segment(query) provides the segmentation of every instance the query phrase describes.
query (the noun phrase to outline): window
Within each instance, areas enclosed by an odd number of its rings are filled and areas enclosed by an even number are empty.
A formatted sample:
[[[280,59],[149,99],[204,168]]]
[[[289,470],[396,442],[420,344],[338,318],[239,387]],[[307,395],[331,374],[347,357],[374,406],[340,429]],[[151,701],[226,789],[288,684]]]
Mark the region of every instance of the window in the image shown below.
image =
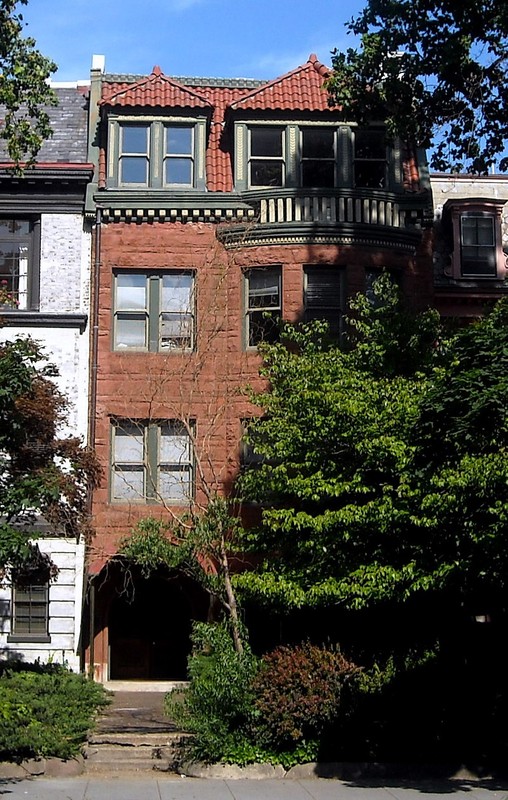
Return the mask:
[[[0,305],[3,310],[35,310],[38,306],[38,290],[39,276],[37,268],[39,257],[39,242],[40,224],[38,220],[15,218],[0,218]]]
[[[113,151],[109,160],[108,177],[112,183],[125,188],[145,187],[154,189],[169,187],[185,189],[192,188],[205,189],[204,168],[204,149],[206,120],[201,118],[196,120],[169,121],[162,119],[148,121],[130,120],[112,120],[110,134]],[[196,166],[197,161],[202,165],[199,171]],[[203,178],[197,179],[198,172],[203,174]]]
[[[187,271],[169,271],[161,273],[137,272],[117,272],[115,279],[114,318],[114,350],[125,350],[161,352],[175,351],[188,351],[193,348],[195,327],[194,302],[194,273]]]
[[[12,592],[11,640],[15,637],[21,640],[36,639],[49,639],[49,575],[47,569],[28,573],[22,576],[14,577]]]
[[[354,187],[377,188],[385,188],[387,183],[386,173],[387,173],[386,143],[384,129],[356,129],[354,133]]]
[[[496,277],[497,273],[496,242],[494,218],[488,215],[463,215],[460,220],[461,238],[461,274],[465,277]]]
[[[138,421],[116,421],[113,426],[111,496],[112,500],[118,502],[143,502],[160,500],[174,503],[187,504],[193,496],[193,475],[192,444],[188,429],[180,421],[162,421],[157,423]]]
[[[333,187],[335,183],[335,130],[331,128],[305,128],[301,129],[301,183],[302,187]]]
[[[330,336],[337,340],[340,336],[343,316],[343,272],[335,266],[319,266],[309,265],[304,268],[304,314],[306,322],[317,319],[324,320],[328,323]]]
[[[255,126],[250,129],[250,187],[266,186],[283,187],[285,178],[284,173],[284,162],[283,129],[278,127]]]
[[[277,341],[282,313],[281,300],[282,296],[281,287],[281,267],[270,267],[266,268],[252,268],[245,273],[246,304],[246,334],[245,338],[247,347],[256,347],[262,342],[272,342]]]

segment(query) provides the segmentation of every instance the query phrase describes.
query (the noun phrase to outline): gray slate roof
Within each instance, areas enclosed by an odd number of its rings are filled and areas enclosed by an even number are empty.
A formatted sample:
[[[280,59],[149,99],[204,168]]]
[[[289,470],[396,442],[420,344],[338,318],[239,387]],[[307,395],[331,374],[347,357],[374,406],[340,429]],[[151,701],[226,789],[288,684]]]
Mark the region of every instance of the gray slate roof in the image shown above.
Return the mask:
[[[72,88],[62,88],[58,87],[54,89],[58,99],[58,106],[49,108],[48,111],[54,135],[44,143],[37,158],[39,163],[87,163],[87,126],[88,104],[88,87]],[[7,160],[7,153],[3,142],[0,138],[0,160]]]

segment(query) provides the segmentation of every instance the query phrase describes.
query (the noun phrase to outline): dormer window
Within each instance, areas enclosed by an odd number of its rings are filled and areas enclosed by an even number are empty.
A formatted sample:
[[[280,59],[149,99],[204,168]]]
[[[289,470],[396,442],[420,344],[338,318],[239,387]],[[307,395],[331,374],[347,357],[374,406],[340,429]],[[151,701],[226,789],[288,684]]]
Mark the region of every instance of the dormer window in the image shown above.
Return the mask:
[[[333,128],[303,127],[301,131],[301,187],[333,187],[336,182],[335,172],[336,168],[335,141],[336,133]]]
[[[159,119],[152,118],[148,119],[127,119],[117,117],[110,119],[108,166],[108,185],[126,189],[146,187],[152,189],[205,189],[205,156],[206,122],[205,118],[193,119],[175,117]]]
[[[451,217],[453,240],[453,249],[450,267],[446,273],[455,279],[486,280],[504,280],[506,276],[506,256],[502,251],[501,214],[504,201],[490,198],[486,199],[469,199],[465,198],[446,202],[443,214],[444,221],[451,210]]]
[[[284,185],[284,157],[283,128],[263,126],[255,126],[250,129],[250,187],[280,187]]]

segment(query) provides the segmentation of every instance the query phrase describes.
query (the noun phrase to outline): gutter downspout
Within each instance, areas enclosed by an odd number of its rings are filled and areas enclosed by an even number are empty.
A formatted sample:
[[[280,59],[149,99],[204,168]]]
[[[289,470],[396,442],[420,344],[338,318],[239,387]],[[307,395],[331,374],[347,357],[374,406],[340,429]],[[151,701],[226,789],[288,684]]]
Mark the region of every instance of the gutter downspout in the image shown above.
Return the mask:
[[[90,373],[89,396],[88,441],[90,447],[95,449],[96,427],[97,393],[98,351],[99,321],[99,297],[101,254],[101,208],[96,209],[93,271],[92,284],[92,315],[91,338]],[[94,575],[89,579],[89,653],[90,657],[89,672],[90,679],[94,680],[95,668],[95,590]],[[91,516],[93,497],[89,491],[88,502],[88,511]]]

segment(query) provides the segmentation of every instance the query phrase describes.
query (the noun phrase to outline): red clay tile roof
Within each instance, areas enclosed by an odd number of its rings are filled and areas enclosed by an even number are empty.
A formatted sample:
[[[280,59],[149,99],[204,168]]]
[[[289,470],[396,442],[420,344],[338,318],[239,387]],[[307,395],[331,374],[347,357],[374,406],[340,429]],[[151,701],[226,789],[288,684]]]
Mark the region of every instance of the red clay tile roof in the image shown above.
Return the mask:
[[[323,86],[324,79],[330,74],[330,69],[318,61],[316,54],[311,54],[307,62],[294,70],[250,92],[243,98],[232,104],[233,109],[297,111],[329,111],[328,95]]]
[[[191,89],[179,83],[164,75],[159,67],[155,66],[151,74],[133,83],[107,85],[108,93],[104,95],[99,105],[131,107],[187,107],[196,108],[210,107],[208,101]]]

